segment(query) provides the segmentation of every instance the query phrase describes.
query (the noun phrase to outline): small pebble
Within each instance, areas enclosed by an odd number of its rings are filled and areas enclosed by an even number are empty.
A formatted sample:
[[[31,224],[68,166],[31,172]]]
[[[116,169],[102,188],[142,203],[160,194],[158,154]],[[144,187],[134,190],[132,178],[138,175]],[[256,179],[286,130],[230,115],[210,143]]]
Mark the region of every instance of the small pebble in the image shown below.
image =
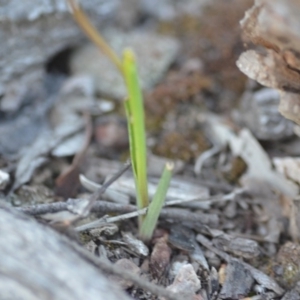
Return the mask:
[[[124,258],[119,260],[114,264],[119,268],[125,270],[130,273],[135,275],[139,275],[140,273],[140,268],[134,264],[131,260]],[[110,276],[110,279],[116,281],[123,289],[127,289],[133,286],[133,283],[129,280],[124,279],[120,277],[116,276],[112,275],[114,276]]]
[[[1,170],[0,171],[0,190],[1,190],[5,189],[7,185],[10,181],[10,175],[7,173]]]
[[[184,264],[180,269],[177,274],[173,283],[169,286],[166,288],[176,294],[181,294],[179,295],[183,297],[187,297],[191,298],[195,293],[197,291],[201,288],[201,283],[196,274],[192,265],[190,264]]]

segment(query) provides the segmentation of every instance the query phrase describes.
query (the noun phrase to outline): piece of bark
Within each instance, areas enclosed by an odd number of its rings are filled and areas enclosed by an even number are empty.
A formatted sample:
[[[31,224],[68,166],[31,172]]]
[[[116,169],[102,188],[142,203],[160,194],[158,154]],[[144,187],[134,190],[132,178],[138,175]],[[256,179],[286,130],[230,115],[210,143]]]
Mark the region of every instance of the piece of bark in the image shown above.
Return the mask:
[[[0,299],[18,299],[30,300],[39,299],[49,299],[53,300],[58,299],[96,299],[119,300],[129,300],[129,298],[116,286],[105,277],[96,267],[86,260],[68,244],[68,240],[51,229],[40,224],[34,220],[22,214],[0,202],[0,255],[1,259],[0,268]]]
[[[242,53],[237,62],[239,69],[249,77],[257,81],[261,84],[269,87],[286,91],[291,92],[295,92],[300,93],[300,73],[289,68],[281,56],[272,50],[267,50],[264,52],[260,52],[252,50],[249,50],[243,53]]]
[[[286,93],[288,92],[281,91],[280,94],[280,103],[278,109],[280,113],[288,119],[289,119],[299,124],[300,112],[300,94],[290,93]]]
[[[250,273],[242,264],[237,261],[231,260],[226,268],[226,275],[224,284],[220,293],[220,299],[229,299],[236,300],[248,295],[253,284],[254,280]]]
[[[281,295],[285,292],[284,291],[278,284],[275,280],[261,271],[246,263],[240,260],[235,259],[226,253],[217,249],[217,248],[213,247],[212,244],[207,238],[200,234],[198,234],[196,238],[198,242],[200,242],[203,246],[207,248],[211,251],[215,253],[223,259],[229,263],[232,261],[237,261],[243,265],[251,274],[251,276],[255,279],[257,283],[266,288],[275,292],[276,294]]]
[[[168,238],[167,234],[165,234],[161,237],[156,239],[150,259],[150,270],[154,278],[160,279],[163,274],[166,270],[170,262],[171,250],[167,243],[167,238]]]
[[[240,22],[243,30],[243,35],[245,40],[265,49],[263,53],[261,51],[251,50],[242,53],[236,64],[241,71],[251,78],[256,80],[263,85],[283,91],[279,111],[287,118],[299,124],[300,124],[300,116],[298,112],[300,102],[294,99],[299,98],[300,90],[300,23],[299,19],[300,9],[300,2],[297,0],[284,1],[286,0],[256,0],[254,6],[245,13],[244,19]]]
[[[80,168],[86,152],[90,143],[92,135],[92,124],[90,118],[90,116],[86,114],[85,116],[86,122],[85,135],[84,142],[80,149],[76,154],[73,159],[72,164],[56,178],[55,182],[56,190],[56,194],[63,197],[67,199],[75,196],[80,186],[79,173],[80,175]]]
[[[226,252],[229,252],[237,256],[249,259],[259,256],[260,252],[259,246],[257,242],[252,240],[238,237],[234,237],[225,233],[221,233],[221,234],[215,237],[214,236],[213,242],[214,246],[219,249]]]
[[[300,8],[300,2],[297,0],[256,0],[254,6],[245,13],[244,19],[240,22],[243,32],[245,38],[257,45],[260,45],[266,48],[272,49],[278,52],[283,52],[289,49],[300,49],[300,24],[299,20]]]

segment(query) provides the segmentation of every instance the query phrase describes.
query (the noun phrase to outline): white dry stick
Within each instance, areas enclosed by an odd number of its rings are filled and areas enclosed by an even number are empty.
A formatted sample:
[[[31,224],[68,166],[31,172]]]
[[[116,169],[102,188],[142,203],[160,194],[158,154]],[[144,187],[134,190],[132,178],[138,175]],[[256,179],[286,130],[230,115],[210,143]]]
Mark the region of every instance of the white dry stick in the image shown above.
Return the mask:
[[[205,161],[215,155],[221,151],[221,147],[216,145],[213,146],[213,147],[208,150],[201,153],[197,159],[195,164],[194,171],[196,175],[200,175],[201,173],[202,168]]]
[[[103,217],[99,219],[89,223],[82,225],[79,226],[74,229],[79,232],[98,227],[103,225],[106,223],[110,223],[122,221],[128,219],[142,215],[146,214],[148,209],[148,207],[144,208],[136,211],[112,217]],[[185,203],[195,201],[211,201],[212,203],[216,202],[225,201],[230,201],[234,200],[237,195],[241,194],[246,190],[242,188],[238,188],[240,189],[236,189],[232,192],[221,197],[210,197],[205,199],[197,198],[183,200],[181,199],[175,199],[171,201],[166,202],[164,206],[164,207],[169,206],[179,205]]]

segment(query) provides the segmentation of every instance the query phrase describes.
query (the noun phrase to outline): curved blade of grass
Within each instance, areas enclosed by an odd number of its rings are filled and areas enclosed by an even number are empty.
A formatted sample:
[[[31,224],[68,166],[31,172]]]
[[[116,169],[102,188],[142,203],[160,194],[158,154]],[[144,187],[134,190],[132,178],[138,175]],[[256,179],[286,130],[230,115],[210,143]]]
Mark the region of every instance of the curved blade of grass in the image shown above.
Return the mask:
[[[145,218],[141,227],[140,234],[141,238],[147,240],[151,238],[159,217],[160,212],[164,204],[168,188],[169,187],[173,169],[174,169],[174,163],[168,162],[165,167],[155,194],[150,204]]]
[[[147,173],[147,164],[146,141],[143,100],[141,89],[139,83],[137,70],[135,57],[133,51],[129,49],[125,49],[123,53],[123,72],[128,92],[128,98],[125,102],[126,113],[127,115],[131,158],[134,174],[137,193],[137,205],[139,209],[147,207],[149,203],[148,198]],[[143,221],[144,216],[139,217],[140,227]]]

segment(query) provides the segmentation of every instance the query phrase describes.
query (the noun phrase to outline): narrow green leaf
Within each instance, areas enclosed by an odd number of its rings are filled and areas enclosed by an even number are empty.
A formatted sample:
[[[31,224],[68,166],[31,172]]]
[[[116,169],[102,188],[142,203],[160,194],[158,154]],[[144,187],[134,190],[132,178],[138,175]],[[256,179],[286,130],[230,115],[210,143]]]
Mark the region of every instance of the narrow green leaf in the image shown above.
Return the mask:
[[[167,192],[170,182],[174,165],[172,162],[168,162],[165,167],[155,194],[150,204],[145,218],[140,231],[140,234],[143,239],[147,240],[151,238],[157,222],[161,210],[164,204]]]
[[[134,54],[130,49],[125,49],[123,53],[123,72],[128,92],[128,100],[125,101],[125,105],[128,123],[128,125],[132,164],[135,178],[137,193],[137,205],[139,209],[149,206],[148,205],[147,167],[146,135],[145,130],[143,99],[141,89],[139,83],[136,62]],[[140,217],[140,226],[142,221],[145,217]]]

